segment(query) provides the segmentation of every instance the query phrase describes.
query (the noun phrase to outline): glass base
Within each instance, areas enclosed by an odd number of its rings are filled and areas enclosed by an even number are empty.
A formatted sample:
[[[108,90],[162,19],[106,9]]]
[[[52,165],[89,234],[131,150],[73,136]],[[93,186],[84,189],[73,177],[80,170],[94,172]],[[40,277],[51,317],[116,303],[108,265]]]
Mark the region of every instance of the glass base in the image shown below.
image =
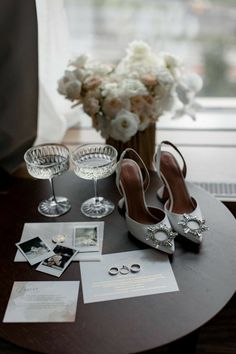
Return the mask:
[[[86,216],[92,218],[101,218],[106,216],[112,213],[115,207],[113,203],[107,200],[106,200],[102,197],[98,197],[96,198],[94,197],[84,202],[81,207],[81,212]]]
[[[68,212],[71,208],[71,204],[69,200],[67,198],[63,197],[56,197],[56,203],[55,200],[53,198],[47,199],[49,200],[44,200],[40,203],[38,207],[38,211],[43,215],[49,217],[57,217],[62,215]]]

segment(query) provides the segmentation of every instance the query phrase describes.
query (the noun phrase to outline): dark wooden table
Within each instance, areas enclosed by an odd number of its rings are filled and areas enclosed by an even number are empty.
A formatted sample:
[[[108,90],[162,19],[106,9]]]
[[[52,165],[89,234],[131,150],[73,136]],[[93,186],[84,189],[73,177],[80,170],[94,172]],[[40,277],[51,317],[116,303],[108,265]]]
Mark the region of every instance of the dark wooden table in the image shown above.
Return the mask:
[[[187,338],[221,310],[234,294],[236,282],[236,227],[234,217],[224,205],[199,188],[190,185],[191,193],[198,196],[202,209],[211,230],[205,234],[204,242],[200,248],[189,242],[176,238],[176,251],[170,260],[179,288],[179,292],[168,293],[111,301],[83,305],[81,286],[79,295],[76,319],[75,323],[36,323],[12,324],[2,323],[12,286],[14,281],[48,280],[53,281],[58,278],[38,272],[27,263],[13,263],[16,251],[15,243],[20,239],[24,223],[29,222],[41,222],[86,221],[90,220],[81,214],[80,209],[81,202],[92,195],[92,183],[79,179],[71,171],[55,180],[55,188],[58,195],[65,195],[71,199],[72,209],[69,213],[59,218],[53,219],[41,216],[37,211],[38,202],[49,195],[49,183],[45,181],[26,179],[14,179],[10,191],[0,195],[0,227],[1,243],[0,272],[0,314],[1,318],[0,329],[0,337],[22,347],[45,353],[55,354],[130,353],[140,352],[159,347],[184,337]],[[127,231],[125,222],[116,209],[113,214],[104,218],[105,226],[103,254],[146,248],[145,245],[134,239]],[[99,182],[100,194],[116,202],[120,199],[114,183],[114,176]],[[73,262],[59,280],[80,280],[80,268],[78,262]],[[158,183],[156,176],[152,173],[151,184],[147,194],[148,204],[157,205],[156,190]],[[234,203],[228,206],[234,211]]]

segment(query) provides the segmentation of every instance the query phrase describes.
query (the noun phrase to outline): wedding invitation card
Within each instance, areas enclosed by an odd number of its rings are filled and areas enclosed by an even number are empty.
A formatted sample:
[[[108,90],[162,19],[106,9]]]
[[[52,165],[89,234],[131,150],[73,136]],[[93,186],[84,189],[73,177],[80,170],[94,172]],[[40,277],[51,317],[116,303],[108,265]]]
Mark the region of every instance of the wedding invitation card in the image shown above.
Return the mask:
[[[167,255],[152,249],[141,250],[103,255],[102,261],[98,263],[88,262],[80,264],[83,295],[84,303],[88,303],[134,297],[154,294],[158,294],[166,292],[179,291],[178,286]]]
[[[53,281],[55,282],[47,281],[19,281],[14,282],[9,301],[7,307],[3,322],[7,323],[40,322],[75,322],[77,303],[80,281]]]

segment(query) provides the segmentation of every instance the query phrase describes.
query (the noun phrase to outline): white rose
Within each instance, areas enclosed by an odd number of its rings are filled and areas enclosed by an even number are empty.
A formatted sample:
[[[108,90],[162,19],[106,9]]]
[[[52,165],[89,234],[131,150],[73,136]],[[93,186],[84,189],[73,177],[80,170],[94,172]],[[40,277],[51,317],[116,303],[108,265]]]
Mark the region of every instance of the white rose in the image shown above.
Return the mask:
[[[169,71],[174,78],[178,78],[179,77],[181,72],[182,64],[178,58],[171,54],[167,53],[161,53],[161,56],[163,60],[165,68]]]
[[[175,110],[175,107],[177,103],[176,100],[176,96],[177,96],[175,91],[170,91],[168,92],[167,92],[160,97],[155,99],[155,112],[157,116],[157,117],[163,114],[164,112],[171,111]]]
[[[103,97],[104,97],[108,96],[113,97],[113,98],[118,96],[117,90],[118,88],[118,84],[115,82],[111,82],[113,83],[108,82],[103,85],[102,91],[101,93]]]
[[[176,90],[178,95],[179,100],[184,104],[188,104],[192,101],[194,97],[194,93],[191,91],[187,89],[185,89],[187,88],[181,85],[178,85]]]
[[[86,113],[91,116],[93,116],[97,113],[98,113],[100,109],[99,100],[94,97],[90,97],[88,94],[83,100],[83,108]]]
[[[58,91],[60,94],[67,95],[67,88],[68,84],[69,84],[74,81],[77,81],[77,78],[74,72],[75,71],[71,71],[67,70],[64,72],[64,76],[60,79],[58,81]]]
[[[174,84],[174,80],[169,71],[163,68],[159,68],[156,73],[156,77],[158,82],[159,83],[163,86],[167,86],[169,87],[173,85]]]
[[[133,41],[129,46],[126,51],[127,53],[125,57],[119,62],[115,70],[117,74],[136,78],[141,75],[149,74],[150,72],[154,72],[156,67],[159,65],[157,57],[151,50],[147,43],[140,41]]]
[[[125,79],[124,81],[123,79],[119,86],[119,96],[128,97],[140,96],[149,94],[145,86],[139,80],[131,79]]]
[[[189,74],[184,74],[179,81],[179,86],[186,90],[191,91],[192,91],[195,93],[196,93],[201,90],[203,83],[201,77],[195,73],[187,73]]]
[[[74,70],[73,71],[69,70],[65,70],[63,78],[65,82],[72,81],[76,79],[77,79],[77,77]]]
[[[126,110],[122,109],[111,122],[111,127],[110,136],[116,140],[120,140],[124,143],[128,141],[133,136],[137,133],[138,129],[139,121],[139,119],[137,115]]]
[[[89,56],[85,54],[83,54],[79,56],[70,62],[69,65],[75,66],[77,68],[81,68],[85,67],[85,66],[89,59]]]
[[[82,82],[84,79],[86,75],[86,73],[85,69],[79,68],[78,68],[74,70],[73,73],[76,78],[80,81]]]
[[[124,109],[129,110],[130,108],[130,102],[128,98],[125,98],[121,99],[117,97],[111,97],[109,96],[105,98],[102,105],[102,109],[105,115],[106,115],[109,117],[114,118],[121,109]]]
[[[182,78],[176,89],[176,90],[178,97],[182,104],[182,109],[178,109],[177,112],[177,117],[179,117],[183,115],[188,115],[194,120],[196,119],[195,115],[195,111],[200,108],[200,106],[195,100],[196,93],[201,89],[202,85],[202,79],[196,74],[190,73],[192,74],[187,74]]]
[[[93,61],[92,63],[92,61],[88,63],[87,67],[88,75],[97,76],[104,76],[108,74],[112,71],[112,66],[110,65],[97,62]]]
[[[73,100],[78,99],[80,98],[81,86],[81,85],[80,81],[76,80],[75,81],[71,81],[65,84],[65,94],[69,99],[73,101]]]
[[[130,43],[126,51],[128,57],[132,57],[133,59],[137,59],[139,60],[150,56],[151,52],[151,50],[148,44],[143,41],[134,41]]]
[[[192,106],[194,103],[196,93],[202,88],[202,80],[198,75],[193,73],[189,73],[184,75],[179,82],[177,87],[176,90],[179,100],[185,105]],[[190,116],[193,116],[192,112]]]

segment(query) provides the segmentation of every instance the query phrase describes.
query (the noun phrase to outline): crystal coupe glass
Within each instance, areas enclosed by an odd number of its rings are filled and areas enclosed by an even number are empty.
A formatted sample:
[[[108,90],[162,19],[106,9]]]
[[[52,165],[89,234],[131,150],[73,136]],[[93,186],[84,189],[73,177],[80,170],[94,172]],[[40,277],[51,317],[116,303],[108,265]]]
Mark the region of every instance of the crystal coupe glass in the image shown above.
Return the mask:
[[[60,176],[63,173],[69,169],[69,165],[70,157],[69,151],[67,147],[61,144],[43,144],[41,145],[35,146],[26,151],[24,158],[26,163],[27,169],[29,174],[34,177],[40,179],[49,179],[51,187],[52,193],[52,197],[46,200],[44,200],[38,205],[38,210],[42,215],[50,217],[56,217],[64,214],[71,209],[71,203],[67,198],[55,196],[53,181],[54,177]]]
[[[71,156],[75,174],[81,178],[89,180],[93,180],[94,184],[94,197],[84,202],[81,207],[81,212],[85,215],[92,218],[101,218],[111,213],[114,209],[114,205],[112,202],[105,199],[97,194],[97,181],[104,178],[109,176],[115,171],[117,162],[117,150],[113,147],[109,145],[105,144],[83,144],[74,151]]]

